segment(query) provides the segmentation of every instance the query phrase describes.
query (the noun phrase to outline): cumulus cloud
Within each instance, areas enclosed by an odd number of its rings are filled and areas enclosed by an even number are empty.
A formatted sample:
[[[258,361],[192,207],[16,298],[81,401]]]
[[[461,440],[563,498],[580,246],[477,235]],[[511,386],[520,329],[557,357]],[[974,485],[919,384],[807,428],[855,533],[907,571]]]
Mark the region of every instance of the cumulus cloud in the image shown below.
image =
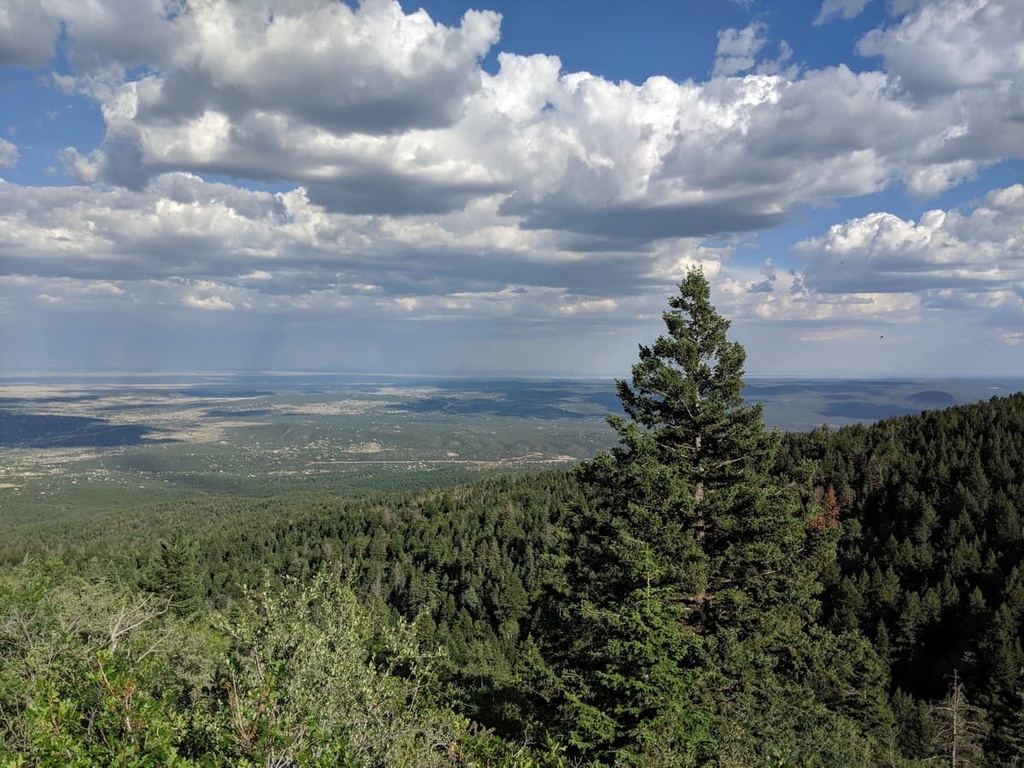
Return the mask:
[[[981,88],[992,93],[1019,81],[1024,55],[1019,42],[1024,34],[1024,17],[1016,0],[916,0],[909,11],[892,24],[869,32],[859,43],[858,50],[864,56],[881,56],[887,71],[897,78],[899,86],[909,93],[923,97],[948,93],[966,88]]]
[[[977,291],[1014,291],[1024,293],[1024,185],[992,191],[965,213],[955,209],[927,211],[917,222],[907,221],[888,213],[875,213],[835,225],[822,237],[805,240],[795,246],[794,251],[807,260],[806,282],[809,287],[824,292],[874,291],[881,292],[918,292],[956,288]]]
[[[875,213],[832,226],[825,235],[800,242],[792,250],[805,264],[784,273],[767,264],[761,269],[732,266],[716,283],[720,306],[753,334],[770,327],[772,335],[789,328],[791,342],[783,354],[816,368],[828,362],[838,371],[853,373],[869,359],[872,366],[909,373],[1002,369],[1009,372],[1019,370],[1019,361],[1004,354],[1019,343],[1024,314],[1024,187],[1017,185],[991,192],[965,210],[931,210],[912,222],[888,213]],[[950,347],[961,349],[951,363]],[[757,281],[758,274],[775,276]]]
[[[200,117],[236,119],[258,112],[343,134],[355,131],[376,134],[450,124],[458,115],[462,100],[477,85],[476,63],[497,39],[500,16],[492,12],[467,11],[458,27],[450,28],[432,21],[423,9],[406,15],[395,0],[366,0],[354,9],[343,3],[305,2],[253,4],[238,4],[220,0],[193,3],[189,13],[176,18],[173,24],[189,42],[175,53],[166,73],[139,80],[131,97],[138,122],[143,125],[162,120]]]
[[[762,23],[754,23],[741,30],[731,28],[719,31],[714,68],[714,76],[729,76],[748,71],[754,67],[757,62],[757,57],[767,41],[766,36],[766,26]]]
[[[155,72],[95,95],[101,102],[108,131],[102,147],[88,158],[104,179],[140,189],[152,173],[177,168],[261,179],[286,179],[307,184],[316,197],[344,210],[386,211],[391,204],[410,213],[459,207],[471,196],[492,190],[495,182],[482,167],[452,157],[444,146],[435,146],[429,129],[451,126],[461,117],[468,96],[479,89],[481,74],[478,61],[498,38],[499,14],[469,10],[456,28],[437,24],[422,10],[406,15],[395,0],[367,0],[354,9],[343,3],[306,0],[257,8],[224,0],[207,0],[166,22],[183,41]]]
[[[695,237],[775,226],[802,204],[871,193],[900,181],[916,194],[932,195],[960,182],[996,158],[1024,154],[1024,138],[1007,107],[1021,90],[1019,36],[1005,0],[915,4],[861,42],[861,54],[881,57],[886,71],[854,73],[844,67],[803,72],[787,67],[788,47],[774,60],[764,60],[769,30],[762,22],[720,32],[713,80],[701,83],[653,77],[640,85],[563,71],[557,57],[499,52],[497,73],[484,72],[479,63],[498,40],[500,17],[491,11],[469,12],[454,26],[439,25],[422,10],[406,14],[395,0],[368,0],[357,7],[311,0],[253,5],[220,0],[195,0],[187,5],[155,1],[104,0],[96,14],[53,0],[43,5],[63,24],[78,67],[77,85],[100,103],[107,130],[101,147],[67,148],[62,161],[79,182],[103,181],[142,190],[150,178],[176,170],[302,185],[312,202],[348,214],[444,215],[489,198],[522,230],[567,230],[603,248],[636,248],[665,237]],[[976,95],[906,100],[922,80],[913,62],[940,52],[977,90]],[[123,3],[129,3],[134,35],[123,36]],[[854,3],[826,3],[822,11],[852,12]]]
[[[58,158],[65,172],[77,182],[90,183],[97,181],[99,174],[98,165],[94,158],[85,157],[73,147],[64,147],[58,154]]]
[[[558,233],[542,232],[522,234],[492,207],[480,206],[440,220],[432,216],[383,217],[334,213],[312,202],[303,190],[274,194],[245,189],[181,173],[158,176],[143,190],[72,187],[36,188],[0,183],[0,227],[4,233],[0,274],[24,277],[34,285],[17,293],[26,300],[42,292],[52,294],[67,281],[118,287],[115,295],[123,305],[266,311],[351,312],[381,313],[395,308],[419,316],[497,315],[513,307],[540,316],[557,316],[565,306],[593,313],[613,308],[681,276],[686,265],[718,259],[721,253],[690,241],[667,241],[641,258],[632,253],[610,251],[585,257],[563,248]],[[68,305],[92,306],[92,297],[70,291]]]
[[[213,295],[205,297],[201,297],[193,295],[189,295],[182,299],[182,305],[193,309],[219,311],[235,309],[234,305],[223,299],[218,295]]]
[[[1019,361],[1004,357],[1007,348],[1019,345],[1024,309],[1024,185],[994,190],[964,209],[930,210],[914,222],[883,211],[833,225],[822,236],[805,239],[790,249],[801,265],[784,271],[767,259],[761,267],[725,262],[714,284],[716,304],[750,334],[768,345],[778,344],[779,333],[790,335],[784,354],[814,368],[828,359],[837,371],[856,372],[850,361],[868,360],[913,374],[929,369],[949,373],[949,346],[961,345],[966,349],[957,361],[982,371],[1003,365],[1006,371],[1019,370]]]
[[[912,293],[901,293],[851,289],[847,291],[827,292],[805,286],[803,275],[797,272],[774,273],[775,279],[765,278],[758,282],[751,281],[751,270],[730,269],[716,284],[720,306],[733,318],[756,324],[789,325],[802,328],[801,334],[809,328],[829,329],[823,333],[833,334],[844,329],[853,330],[865,324],[917,322],[921,316],[922,298]]]
[[[52,54],[53,44],[58,32],[58,21],[39,0],[7,0],[0,8],[0,65],[11,65],[33,67],[40,67],[46,64]]]
[[[720,32],[711,77],[701,82],[655,76],[637,83],[564,70],[558,57],[497,51],[495,68],[480,65],[499,41],[500,15],[472,10],[452,25],[437,23],[424,10],[406,13],[397,1],[236,0],[10,0],[0,13],[0,63],[39,67],[51,60],[57,38],[70,70],[52,75],[59,88],[92,98],[101,111],[106,133],[98,146],[65,147],[58,158],[79,187],[48,189],[0,185],[0,274],[30,280],[7,297],[3,306],[66,297],[65,305],[118,302],[176,311],[226,309],[225,318],[254,312],[363,313],[430,319],[517,316],[608,325],[657,316],[666,290],[688,264],[705,264],[730,312],[755,321],[836,323],[870,317],[909,320],[953,299],[943,291],[970,290],[1003,314],[1016,312],[1020,242],[990,233],[1020,231],[1014,187],[994,194],[966,213],[942,210],[910,222],[885,212],[846,222],[793,250],[806,264],[797,270],[728,264],[737,236],[781,224],[802,207],[902,186],[916,196],[935,196],[1004,158],[1024,156],[1024,20],[1012,0],[914,0],[890,5],[890,19],[858,43],[870,68],[798,68],[764,22]],[[859,15],[867,0],[824,0],[816,23]],[[272,183],[274,194],[203,180],[212,176]],[[114,286],[120,293],[104,295],[69,291],[67,281]],[[14,145],[0,141],[0,166],[16,157]]]
[[[10,167],[17,163],[19,156],[18,148],[12,143],[0,138],[0,169]]]
[[[919,133],[917,148],[908,148],[901,175],[911,193],[928,197],[958,184],[984,166],[1006,158],[1024,155],[1024,77],[1024,51],[1018,42],[1024,37],[1024,18],[1015,0],[939,0],[928,2],[909,2],[907,12],[889,25],[870,32],[858,43],[861,55],[882,57],[893,98],[913,106],[915,114],[933,113],[939,120],[930,131]]]

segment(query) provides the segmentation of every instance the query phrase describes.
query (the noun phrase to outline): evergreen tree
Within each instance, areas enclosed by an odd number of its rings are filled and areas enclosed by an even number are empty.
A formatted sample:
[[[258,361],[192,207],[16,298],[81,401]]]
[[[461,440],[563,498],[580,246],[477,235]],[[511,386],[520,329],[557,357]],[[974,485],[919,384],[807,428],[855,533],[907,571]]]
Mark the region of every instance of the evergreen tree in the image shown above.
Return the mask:
[[[702,763],[726,751],[739,763],[798,758],[801,747],[766,743],[759,724],[779,732],[809,732],[833,716],[804,682],[813,677],[806,669],[818,662],[808,628],[815,616],[817,584],[804,549],[813,533],[796,491],[770,475],[779,436],[764,430],[760,406],[745,405],[741,397],[745,353],[741,345],[727,339],[729,324],[711,305],[709,284],[701,271],[690,271],[663,316],[668,334],[641,348],[631,381],[617,383],[626,417],[610,417],[621,445],[584,466],[580,474],[591,492],[589,505],[574,519],[573,602],[568,608],[561,643],[553,655],[566,671],[564,714],[577,745],[607,761],[649,763],[655,754],[672,764]]]
[[[204,591],[198,565],[198,547],[195,541],[189,538],[180,530],[174,530],[167,539],[160,542],[160,548],[152,558],[141,581],[141,587],[169,599],[174,610],[181,615],[192,615],[200,612],[204,606]]]

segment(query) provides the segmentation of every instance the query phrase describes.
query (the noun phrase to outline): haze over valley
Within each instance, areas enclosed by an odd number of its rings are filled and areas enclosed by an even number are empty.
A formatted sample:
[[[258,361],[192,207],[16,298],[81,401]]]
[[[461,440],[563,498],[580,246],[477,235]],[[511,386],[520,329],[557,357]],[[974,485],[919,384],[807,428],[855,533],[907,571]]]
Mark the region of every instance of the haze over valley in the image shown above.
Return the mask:
[[[313,373],[275,374],[62,374],[0,378],[0,504],[32,521],[71,507],[127,506],[215,493],[266,494],[317,489],[349,492],[415,487],[470,479],[482,472],[571,465],[615,444],[605,417],[622,411],[612,381],[600,379],[485,378]],[[1023,389],[1024,381],[1008,379],[805,380],[747,378],[744,397],[763,404],[767,426],[802,432],[823,425],[837,427],[983,400]]]

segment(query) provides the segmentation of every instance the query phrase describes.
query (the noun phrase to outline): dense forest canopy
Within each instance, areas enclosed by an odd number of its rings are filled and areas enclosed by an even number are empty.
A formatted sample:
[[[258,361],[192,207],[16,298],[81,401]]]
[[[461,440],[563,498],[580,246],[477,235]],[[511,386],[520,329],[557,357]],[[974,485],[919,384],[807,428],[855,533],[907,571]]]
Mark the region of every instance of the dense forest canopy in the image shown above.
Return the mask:
[[[160,506],[156,536],[129,522],[82,542],[69,530],[60,544],[9,546],[0,579],[0,765],[716,765],[837,766],[1014,765],[1024,763],[1024,394],[861,426],[787,434],[765,430],[760,409],[741,400],[745,353],[711,303],[705,276],[690,272],[664,314],[665,334],[641,350],[630,380],[617,385],[625,416],[610,418],[619,445],[574,469],[504,476],[456,487],[349,498],[316,493],[265,500],[217,500]]]

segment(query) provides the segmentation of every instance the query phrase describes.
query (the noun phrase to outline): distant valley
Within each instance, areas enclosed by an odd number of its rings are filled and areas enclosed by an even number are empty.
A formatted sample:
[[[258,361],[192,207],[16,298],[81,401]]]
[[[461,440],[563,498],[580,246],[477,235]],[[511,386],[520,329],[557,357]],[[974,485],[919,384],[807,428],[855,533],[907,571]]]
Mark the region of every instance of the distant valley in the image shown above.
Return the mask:
[[[70,507],[110,508],[220,493],[263,496],[285,492],[315,490],[366,492],[459,482],[487,472],[571,463],[591,456],[615,442],[604,418],[619,408],[613,381],[597,380],[442,377],[307,373],[244,375],[73,375],[0,378],[0,503],[9,522],[61,515]],[[836,427],[982,400],[1024,389],[1024,380],[976,379],[920,380],[750,379],[745,390],[746,399],[764,404],[766,422],[785,431],[805,431],[824,424]]]

